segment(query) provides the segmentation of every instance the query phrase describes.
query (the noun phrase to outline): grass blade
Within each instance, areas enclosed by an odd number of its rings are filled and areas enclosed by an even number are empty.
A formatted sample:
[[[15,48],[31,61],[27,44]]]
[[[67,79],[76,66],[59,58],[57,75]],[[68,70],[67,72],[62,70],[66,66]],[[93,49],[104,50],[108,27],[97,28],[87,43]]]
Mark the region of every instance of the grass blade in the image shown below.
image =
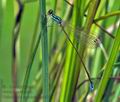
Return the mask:
[[[103,76],[98,89],[97,95],[95,99],[95,102],[101,102],[102,97],[103,95],[108,81],[113,69],[112,68],[112,67],[115,62],[115,60],[119,51],[120,42],[119,38],[120,40],[120,23],[119,26],[117,34],[115,38],[115,39],[112,49],[109,59],[106,65],[105,72],[104,70]]]
[[[49,102],[49,82],[48,67],[48,57],[49,59],[48,54],[48,39],[47,34],[46,17],[45,18],[46,14],[46,0],[40,0],[40,11],[41,15],[40,13],[41,21],[41,30],[42,34],[41,37],[42,51],[42,74],[43,88],[43,98],[44,102]]]

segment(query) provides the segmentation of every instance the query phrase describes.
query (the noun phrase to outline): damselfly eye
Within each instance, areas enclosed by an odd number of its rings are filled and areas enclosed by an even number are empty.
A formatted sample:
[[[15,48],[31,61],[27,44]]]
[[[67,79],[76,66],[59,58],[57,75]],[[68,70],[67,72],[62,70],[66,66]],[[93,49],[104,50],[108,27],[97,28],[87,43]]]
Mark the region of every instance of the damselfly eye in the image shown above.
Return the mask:
[[[48,12],[48,16],[49,15],[53,13],[53,10],[51,8]]]

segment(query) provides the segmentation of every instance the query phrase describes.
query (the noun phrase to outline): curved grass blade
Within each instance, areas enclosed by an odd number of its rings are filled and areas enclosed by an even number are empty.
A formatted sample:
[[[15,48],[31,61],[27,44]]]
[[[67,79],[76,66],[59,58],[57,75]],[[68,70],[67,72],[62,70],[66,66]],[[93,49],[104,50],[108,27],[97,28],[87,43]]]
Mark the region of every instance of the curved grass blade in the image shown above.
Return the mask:
[[[21,95],[22,93],[21,97],[21,102],[22,102],[22,100],[23,100],[25,96],[28,83],[31,69],[32,67],[33,61],[35,57],[36,53],[37,50],[41,39],[41,33],[43,32],[41,32],[38,38],[35,48],[31,57],[31,59],[27,67],[27,69],[25,75],[24,81],[23,84],[22,92]],[[27,97],[26,96],[26,98],[27,98]]]

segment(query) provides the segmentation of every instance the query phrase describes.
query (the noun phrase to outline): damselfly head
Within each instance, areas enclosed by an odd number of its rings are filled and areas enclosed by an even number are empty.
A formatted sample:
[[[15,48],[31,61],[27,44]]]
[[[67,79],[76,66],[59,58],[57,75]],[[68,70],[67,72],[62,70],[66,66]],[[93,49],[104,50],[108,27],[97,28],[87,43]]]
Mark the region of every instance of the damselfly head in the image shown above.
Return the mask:
[[[48,12],[48,16],[49,15],[53,14],[53,10],[51,8]]]

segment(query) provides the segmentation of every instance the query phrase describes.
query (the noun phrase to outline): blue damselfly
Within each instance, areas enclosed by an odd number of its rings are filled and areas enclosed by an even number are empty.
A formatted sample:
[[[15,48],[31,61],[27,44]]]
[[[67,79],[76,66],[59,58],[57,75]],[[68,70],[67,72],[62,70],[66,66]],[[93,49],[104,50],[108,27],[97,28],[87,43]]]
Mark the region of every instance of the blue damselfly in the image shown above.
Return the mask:
[[[87,69],[87,68],[84,63],[82,58],[79,53],[77,49],[70,38],[64,27],[64,21],[58,16],[54,14],[53,10],[50,9],[48,12],[48,16],[50,16],[54,22],[55,21],[62,29],[62,30],[71,44],[75,50],[84,68],[89,79],[90,83],[90,89],[93,90],[94,88],[93,82],[92,81],[90,77],[90,75]],[[81,30],[78,29],[80,28],[75,28],[77,29],[73,30],[71,25],[67,26],[71,28],[69,29],[72,30],[76,33],[79,34],[77,33],[82,33],[80,35],[81,41],[79,42],[83,43],[88,47],[93,48],[96,43],[100,43],[100,40],[96,37],[92,35],[89,35],[85,32]],[[77,36],[79,36],[78,34]]]

